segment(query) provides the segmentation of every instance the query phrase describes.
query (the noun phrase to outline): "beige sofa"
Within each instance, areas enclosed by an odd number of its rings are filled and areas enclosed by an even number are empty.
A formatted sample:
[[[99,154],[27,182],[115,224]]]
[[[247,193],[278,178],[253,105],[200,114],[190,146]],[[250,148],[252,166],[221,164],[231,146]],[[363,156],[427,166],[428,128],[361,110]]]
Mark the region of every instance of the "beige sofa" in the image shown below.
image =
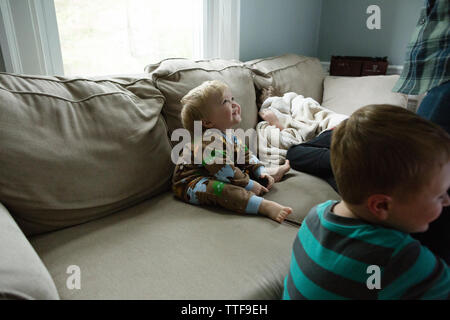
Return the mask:
[[[340,198],[322,179],[291,170],[265,197],[293,207],[294,212],[283,225],[263,217],[234,214],[221,209],[195,206],[176,200],[170,190],[170,182],[173,166],[169,153],[176,142],[170,140],[172,130],[180,127],[180,99],[185,93],[205,80],[220,79],[228,83],[236,99],[242,106],[242,129],[254,128],[257,123],[256,88],[272,85],[282,93],[291,91],[313,98],[332,110],[348,114],[367,103],[389,103],[406,106],[406,97],[389,92],[398,76],[354,78],[326,77],[318,59],[289,54],[246,62],[220,60],[196,61],[185,59],[169,59],[146,67],[144,74],[89,78],[83,77],[49,77],[0,74],[0,298],[52,299],[277,299],[281,297],[284,277],[288,271],[292,244],[301,222],[311,207],[326,200]]]

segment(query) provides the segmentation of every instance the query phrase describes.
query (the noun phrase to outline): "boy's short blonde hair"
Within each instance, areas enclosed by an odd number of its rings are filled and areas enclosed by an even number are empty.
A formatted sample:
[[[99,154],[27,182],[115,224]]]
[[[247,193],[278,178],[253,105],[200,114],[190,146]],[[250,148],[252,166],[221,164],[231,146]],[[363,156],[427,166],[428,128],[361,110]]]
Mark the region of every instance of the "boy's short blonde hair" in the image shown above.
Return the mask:
[[[331,165],[341,197],[347,203],[356,205],[361,204],[372,194],[381,194],[396,195],[403,199],[407,199],[416,194],[427,184],[440,167],[450,161],[450,136],[441,128],[435,124],[403,108],[390,105],[369,105],[358,110],[340,124],[333,130],[331,142]]]
[[[208,117],[209,111],[208,107],[211,101],[211,99],[217,97],[218,101],[221,99],[225,91],[228,87],[225,83],[218,80],[213,80],[207,81],[189,91],[181,100],[182,107],[181,116],[183,127],[193,133],[194,129],[194,121],[200,121],[205,119]]]

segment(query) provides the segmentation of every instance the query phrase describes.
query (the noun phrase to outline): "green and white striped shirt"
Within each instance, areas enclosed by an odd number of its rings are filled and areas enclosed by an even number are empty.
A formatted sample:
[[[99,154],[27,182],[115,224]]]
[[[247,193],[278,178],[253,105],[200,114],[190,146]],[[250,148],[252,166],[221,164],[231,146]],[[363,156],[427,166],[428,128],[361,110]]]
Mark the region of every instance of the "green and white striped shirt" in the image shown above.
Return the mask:
[[[409,235],[397,230],[367,223],[361,220],[342,217],[332,213],[332,208],[338,202],[330,200],[313,208],[304,220],[294,241],[289,274],[285,277],[283,299],[318,299],[323,300],[348,299],[450,299],[450,269],[443,260],[438,258],[429,250]],[[374,288],[368,285],[369,279],[372,275],[369,266],[376,266],[379,271],[379,288]]]

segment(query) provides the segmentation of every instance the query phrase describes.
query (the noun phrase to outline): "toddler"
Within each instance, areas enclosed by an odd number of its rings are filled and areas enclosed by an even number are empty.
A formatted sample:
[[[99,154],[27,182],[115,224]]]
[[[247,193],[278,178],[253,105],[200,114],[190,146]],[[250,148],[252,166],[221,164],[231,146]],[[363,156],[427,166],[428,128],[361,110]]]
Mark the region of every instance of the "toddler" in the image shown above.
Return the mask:
[[[211,129],[210,131],[219,133],[223,151],[219,152],[215,150],[208,152],[209,141],[202,140],[200,149],[195,143],[189,144],[188,148],[190,156],[189,162],[183,156],[175,167],[173,178],[173,191],[177,197],[191,204],[217,205],[238,213],[259,214],[266,216],[280,223],[292,212],[291,208],[279,204],[262,198],[262,194],[269,191],[274,183],[280,180],[290,167],[288,162],[271,172],[267,171],[257,157],[251,153],[249,149],[233,135],[227,136],[225,131],[240,123],[241,119],[241,108],[232,95],[230,88],[220,80],[207,81],[190,91],[181,101],[182,105],[181,117],[184,128],[194,135],[194,121],[201,121],[203,130]],[[202,160],[201,164],[195,164],[193,159],[198,157],[199,150],[206,150],[207,157]],[[244,154],[244,160],[242,165],[233,161],[238,158],[238,154]],[[267,188],[261,184],[264,179],[267,183]]]
[[[403,108],[387,105],[370,105],[356,111],[333,130],[331,141],[331,166],[343,201],[328,201],[313,208],[305,219],[294,242],[289,275],[285,278],[283,299],[448,299],[450,294],[450,269],[445,262],[408,234],[426,231],[430,223],[438,218],[443,208],[450,205],[448,192],[450,185],[450,136],[438,126]]]

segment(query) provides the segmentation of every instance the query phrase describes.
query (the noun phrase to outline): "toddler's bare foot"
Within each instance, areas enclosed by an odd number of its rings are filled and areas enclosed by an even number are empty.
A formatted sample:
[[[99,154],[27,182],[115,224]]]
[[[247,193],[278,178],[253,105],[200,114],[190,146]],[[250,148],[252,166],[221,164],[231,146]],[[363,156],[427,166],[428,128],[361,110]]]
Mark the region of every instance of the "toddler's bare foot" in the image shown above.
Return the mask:
[[[281,130],[285,129],[284,128],[280,123],[278,118],[274,113],[273,111],[269,110],[264,110],[260,112],[259,113],[262,119],[266,121],[271,125],[275,126]]]
[[[280,223],[284,221],[287,216],[292,213],[292,209],[289,207],[285,207],[273,201],[268,200],[264,199],[261,203],[259,210],[259,213],[268,217]]]
[[[290,166],[289,160],[286,160],[284,164],[281,166],[274,168],[269,168],[267,169],[267,173],[271,175],[274,179],[274,182],[276,182],[280,181],[285,174],[289,171],[291,167]]]

